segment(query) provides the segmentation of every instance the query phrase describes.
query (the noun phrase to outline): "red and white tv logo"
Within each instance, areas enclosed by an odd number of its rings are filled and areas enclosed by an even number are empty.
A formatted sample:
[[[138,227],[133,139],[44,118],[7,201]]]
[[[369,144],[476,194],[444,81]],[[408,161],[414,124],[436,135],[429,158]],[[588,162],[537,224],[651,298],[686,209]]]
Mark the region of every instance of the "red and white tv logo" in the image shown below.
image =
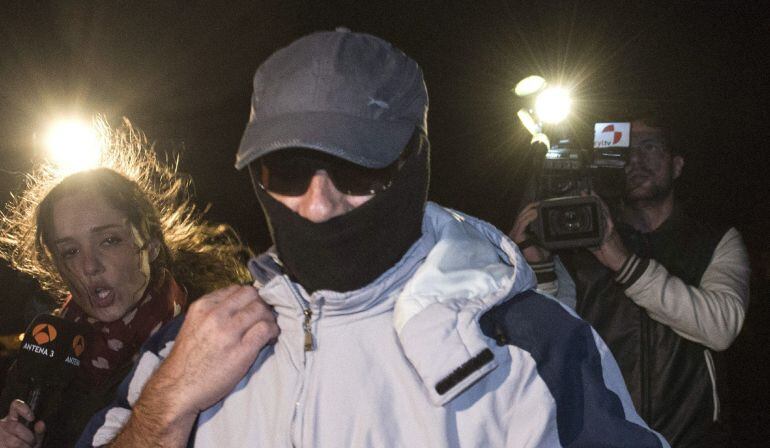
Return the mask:
[[[630,147],[630,123],[596,123],[594,133],[594,148],[619,147]]]

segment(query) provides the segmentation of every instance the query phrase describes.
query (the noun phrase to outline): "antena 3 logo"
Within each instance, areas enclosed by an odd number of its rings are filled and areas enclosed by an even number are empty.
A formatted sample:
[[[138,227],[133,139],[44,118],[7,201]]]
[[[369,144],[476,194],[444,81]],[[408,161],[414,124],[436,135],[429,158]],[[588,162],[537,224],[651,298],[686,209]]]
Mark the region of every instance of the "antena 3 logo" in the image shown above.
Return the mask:
[[[82,335],[78,335],[74,338],[73,343],[73,349],[75,356],[79,357],[83,352],[85,349],[85,340],[83,336]]]
[[[41,323],[34,327],[32,334],[33,338],[37,344],[42,345],[52,341],[56,339],[57,335],[57,331],[55,327],[49,324],[45,323]]]
[[[85,349],[85,338],[81,335],[76,335],[72,343],[73,356],[71,355],[66,357],[65,362],[72,365],[76,367],[80,367],[80,360],[79,358]]]
[[[56,339],[58,333],[56,329],[53,325],[46,323],[42,323],[35,326],[32,331],[32,338],[37,344],[32,343],[25,341],[22,345],[22,349],[53,358],[55,355],[55,350],[44,347],[41,346],[47,344]]]

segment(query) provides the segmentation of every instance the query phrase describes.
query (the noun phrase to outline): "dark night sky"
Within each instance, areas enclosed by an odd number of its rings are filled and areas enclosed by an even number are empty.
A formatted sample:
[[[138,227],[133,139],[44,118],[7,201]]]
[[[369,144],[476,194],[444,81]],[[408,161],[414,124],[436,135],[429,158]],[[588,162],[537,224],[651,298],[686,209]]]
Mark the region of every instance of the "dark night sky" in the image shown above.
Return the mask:
[[[532,170],[527,163],[528,135],[514,115],[520,105],[510,90],[520,78],[532,74],[563,80],[575,88],[578,131],[586,132],[597,117],[609,117],[629,105],[650,104],[666,110],[686,147],[688,158],[678,191],[695,215],[739,227],[753,255],[770,252],[765,228],[770,219],[770,198],[768,194],[770,76],[770,19],[763,1],[411,1],[407,2],[290,0],[206,2],[200,1],[6,1],[0,5],[0,202],[5,202],[37,157],[32,136],[60,113],[75,110],[87,116],[101,112],[115,125],[124,115],[156,142],[158,149],[181,153],[181,168],[195,179],[198,202],[212,204],[209,217],[232,223],[258,251],[269,246],[269,236],[246,175],[233,170],[234,154],[247,119],[253,71],[270,53],[306,33],[342,26],[382,36],[409,54],[423,67],[431,99],[429,125],[432,148],[431,200],[477,215],[506,230],[512,224],[526,177]],[[743,432],[762,440],[770,425],[755,390],[770,390],[764,365],[768,360],[767,289],[753,298],[746,329],[732,356],[734,384],[741,385]]]
[[[767,184],[763,179],[767,163],[768,82],[764,73],[769,64],[764,48],[768,40],[768,19],[758,2],[452,2],[234,1],[220,8],[216,2],[66,2],[18,2],[4,2],[0,23],[0,199],[6,200],[8,189],[17,186],[35,154],[30,136],[54,115],[73,108],[85,114],[104,113],[114,124],[124,115],[145,131],[161,150],[182,152],[182,168],[194,176],[200,203],[212,203],[211,217],[232,222],[258,250],[268,244],[266,231],[246,177],[232,169],[234,153],[247,117],[252,74],[259,63],[276,49],[311,31],[343,26],[376,34],[395,43],[423,66],[431,98],[429,125],[433,151],[432,200],[478,215],[505,229],[512,223],[524,176],[531,171],[526,164],[527,135],[514,116],[519,104],[510,90],[517,81],[532,72],[573,83],[585,130],[597,116],[608,116],[626,104],[655,102],[670,111],[687,142],[690,156],[680,190],[706,215],[747,228],[757,227],[761,215],[767,219]]]

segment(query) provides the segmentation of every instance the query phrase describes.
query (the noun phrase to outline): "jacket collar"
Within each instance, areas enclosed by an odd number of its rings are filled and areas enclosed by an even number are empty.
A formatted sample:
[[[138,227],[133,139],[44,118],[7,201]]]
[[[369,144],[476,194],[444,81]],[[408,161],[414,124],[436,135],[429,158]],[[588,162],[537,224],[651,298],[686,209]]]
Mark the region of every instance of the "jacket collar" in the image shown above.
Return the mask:
[[[280,268],[280,263],[271,251],[251,261],[249,266],[265,300],[276,308],[279,314],[301,316],[300,306],[321,307],[327,321],[341,315],[393,311],[394,327],[404,353],[426,386],[427,393],[434,405],[442,405],[452,400],[470,385],[497,367],[497,361],[492,353],[496,344],[482,333],[478,321],[487,310],[519,293],[536,287],[536,280],[533,272],[513,242],[488,223],[432,203],[427,203],[421,237],[398,263],[372,283],[358,290],[347,292],[318,291],[308,296],[302,287],[290,281]],[[456,375],[458,371],[464,372],[461,378]],[[450,383],[449,387],[437,387]]]
[[[516,290],[534,289],[537,285],[534,275],[518,249],[508,238],[489,223],[428,201],[422,225],[422,236],[412,246],[400,261],[373,282],[357,290],[345,292],[322,290],[308,295],[302,286],[289,280],[285,273],[274,247],[249,261],[248,267],[255,280],[255,286],[271,290],[276,286],[270,283],[288,281],[301,297],[312,305],[321,300],[326,312],[330,314],[356,312],[395,293],[400,292],[399,301],[417,297],[456,295],[457,289],[466,297],[487,295],[492,289],[500,287],[499,280],[509,277],[516,283]],[[467,283],[481,273],[488,282]]]

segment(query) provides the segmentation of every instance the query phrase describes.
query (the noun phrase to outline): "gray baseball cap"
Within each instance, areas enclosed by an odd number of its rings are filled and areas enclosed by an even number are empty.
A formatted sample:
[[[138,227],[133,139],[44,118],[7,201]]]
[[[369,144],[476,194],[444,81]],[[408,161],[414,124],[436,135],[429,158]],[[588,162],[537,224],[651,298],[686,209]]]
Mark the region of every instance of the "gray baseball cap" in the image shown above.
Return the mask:
[[[381,168],[395,161],[418,127],[427,136],[428,96],[422,72],[417,63],[386,41],[371,35],[339,29],[335,31],[310,34],[277,51],[260,66],[255,74],[250,116],[237,153],[235,167],[240,170],[256,159],[276,150],[297,147],[314,149],[369,168]]]

